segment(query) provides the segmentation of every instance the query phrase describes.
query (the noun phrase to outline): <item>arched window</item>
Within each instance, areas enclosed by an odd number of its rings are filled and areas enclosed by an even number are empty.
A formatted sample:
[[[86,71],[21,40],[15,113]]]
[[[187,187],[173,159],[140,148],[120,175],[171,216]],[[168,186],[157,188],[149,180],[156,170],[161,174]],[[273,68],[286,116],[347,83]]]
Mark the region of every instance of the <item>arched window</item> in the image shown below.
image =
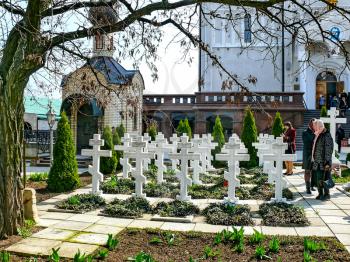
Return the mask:
[[[103,35],[99,35],[98,33],[95,37],[95,46],[97,50],[103,49],[104,48]]]
[[[244,17],[244,42],[249,43],[252,41],[251,23],[251,16],[250,14],[246,14]]]

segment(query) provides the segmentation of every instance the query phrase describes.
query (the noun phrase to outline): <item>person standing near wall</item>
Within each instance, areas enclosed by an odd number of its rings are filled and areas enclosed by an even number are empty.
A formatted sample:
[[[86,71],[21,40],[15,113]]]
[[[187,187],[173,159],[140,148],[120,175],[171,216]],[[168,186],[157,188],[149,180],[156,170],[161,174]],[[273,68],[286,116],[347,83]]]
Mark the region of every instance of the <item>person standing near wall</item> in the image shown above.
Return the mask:
[[[332,156],[334,144],[332,137],[329,131],[325,128],[322,120],[315,120],[314,124],[314,128],[315,136],[312,151],[312,168],[315,175],[316,182],[318,191],[318,195],[315,199],[324,200],[330,199],[329,189],[324,186],[324,182],[330,179],[331,173],[332,160]]]
[[[295,143],[296,135],[296,131],[293,127],[290,121],[284,123],[285,131],[283,134],[283,139],[288,145],[288,147],[286,151],[287,154],[294,154],[296,150],[296,141]],[[285,161],[286,169],[286,175],[292,175],[294,166],[292,161]]]
[[[308,194],[312,194],[311,190],[312,192],[316,190],[312,187],[315,186],[315,182],[312,178],[312,156],[311,158],[314,138],[315,137],[314,133],[313,126],[315,119],[316,118],[313,118],[309,121],[308,128],[304,130],[302,134],[303,146],[303,162],[302,167],[305,171],[304,172],[304,177],[306,188],[306,193]]]

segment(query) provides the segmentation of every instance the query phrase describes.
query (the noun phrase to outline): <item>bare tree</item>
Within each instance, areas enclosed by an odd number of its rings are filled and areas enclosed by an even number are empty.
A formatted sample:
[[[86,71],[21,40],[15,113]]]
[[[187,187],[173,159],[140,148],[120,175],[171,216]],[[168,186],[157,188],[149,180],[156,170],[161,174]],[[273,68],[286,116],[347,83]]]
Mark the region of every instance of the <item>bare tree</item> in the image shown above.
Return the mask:
[[[130,57],[138,61],[145,61],[153,71],[153,76],[157,79],[157,70],[153,62],[157,59],[157,49],[164,33],[159,29],[166,25],[174,26],[183,37],[182,44],[184,51],[191,46],[199,47],[206,52],[228,81],[225,88],[236,86],[241,90],[250,91],[235,74],[226,69],[210,46],[201,40],[198,34],[198,17],[201,12],[207,18],[209,25],[214,26],[210,18],[220,18],[220,13],[213,10],[207,12],[200,7],[204,3],[215,3],[226,6],[234,14],[237,8],[245,13],[254,11],[256,24],[260,24],[260,18],[264,16],[280,26],[272,29],[265,25],[257,26],[254,33],[260,37],[260,41],[266,41],[273,55],[273,38],[279,36],[281,24],[290,34],[295,35],[295,41],[303,42],[307,45],[311,44],[312,37],[307,29],[312,23],[324,40],[331,39],[328,30],[324,29],[319,21],[328,11],[324,10],[316,14],[313,11],[313,4],[320,2],[327,3],[326,0],[301,1],[295,0],[213,0],[209,1],[197,0],[179,0],[175,1],[159,0],[155,1],[141,0],[68,1],[58,0],[0,0],[0,147],[0,238],[15,234],[18,226],[23,222],[21,171],[24,109],[23,103],[24,91],[31,77],[38,78],[40,74],[49,80],[53,77],[59,78],[66,73],[59,70],[74,61],[88,61],[89,54],[83,40],[99,33],[117,33],[118,55],[120,59]],[[117,19],[112,18],[105,23],[92,23],[88,13],[89,8],[110,8],[115,11]],[[237,30],[239,22],[245,16],[229,15],[221,18],[228,21]],[[333,8],[348,22],[348,12],[338,7]],[[286,12],[286,20],[281,20],[281,12]],[[341,42],[334,41],[338,47],[343,47]],[[224,27],[217,30],[226,30]]]

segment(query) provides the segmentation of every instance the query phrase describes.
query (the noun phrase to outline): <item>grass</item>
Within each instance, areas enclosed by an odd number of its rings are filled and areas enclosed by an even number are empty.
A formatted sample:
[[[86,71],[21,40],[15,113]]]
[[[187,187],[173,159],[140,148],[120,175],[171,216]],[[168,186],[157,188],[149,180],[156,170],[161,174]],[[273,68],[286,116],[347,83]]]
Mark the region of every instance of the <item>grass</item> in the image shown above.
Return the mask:
[[[350,182],[350,169],[344,169],[346,170],[342,170],[341,175],[341,177],[336,177],[338,176],[333,175],[333,179],[335,183],[337,183],[341,184]]]
[[[47,181],[48,177],[48,173],[46,172],[42,173],[36,173],[30,174],[29,178],[28,176],[28,181],[37,182],[43,181]]]

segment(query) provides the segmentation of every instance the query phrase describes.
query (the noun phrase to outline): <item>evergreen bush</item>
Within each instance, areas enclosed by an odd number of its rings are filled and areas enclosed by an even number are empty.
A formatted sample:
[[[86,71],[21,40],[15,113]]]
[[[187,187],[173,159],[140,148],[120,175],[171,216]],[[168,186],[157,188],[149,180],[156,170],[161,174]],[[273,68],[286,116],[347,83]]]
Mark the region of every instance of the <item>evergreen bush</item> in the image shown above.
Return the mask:
[[[178,136],[182,136],[183,134],[184,133],[185,133],[184,127],[184,123],[181,119],[178,125],[176,130],[178,135]]]
[[[106,174],[111,174],[115,173],[117,167],[118,161],[117,153],[114,149],[113,138],[111,127],[107,126],[103,129],[102,139],[104,139],[104,145],[101,149],[107,150],[111,150],[112,152],[112,157],[101,157],[100,168],[101,173]]]
[[[243,126],[241,137],[241,139],[247,149],[250,156],[250,161],[246,162],[242,162],[243,166],[250,168],[258,166],[257,165],[257,152],[255,148],[251,145],[257,141],[257,130],[255,122],[255,119],[251,110],[249,106],[245,111],[245,114]]]
[[[217,142],[218,144],[212,152],[215,160],[215,155],[221,152],[221,150],[225,142],[225,140],[221,120],[219,116],[217,116],[215,120],[215,123],[213,129],[212,136],[214,140],[214,142]],[[222,166],[223,161],[218,161],[214,160],[214,167],[218,167]]]
[[[322,106],[320,114],[320,117],[329,117],[328,115],[328,111],[326,106]],[[328,123],[326,123],[324,124],[326,129],[329,130],[330,128],[330,124]]]
[[[158,130],[157,132],[157,123],[153,121],[153,122],[150,123],[147,129],[147,133],[148,133],[152,141],[155,141]]]
[[[184,127],[184,133],[186,133],[190,140],[192,137],[192,131],[191,127],[187,118],[186,117],[183,123]]]
[[[121,139],[118,132],[118,129],[116,128],[113,133],[113,148],[114,150],[114,145],[121,145],[122,143],[121,144]],[[122,168],[121,164],[120,163],[120,158],[123,157],[123,151],[116,151],[117,158],[118,162],[117,167],[118,170]]]
[[[272,135],[274,135],[276,137],[280,137],[284,130],[284,126],[282,118],[279,112],[276,112],[276,113],[272,129]]]
[[[55,192],[64,192],[72,190],[76,188],[80,185],[80,179],[78,173],[78,167],[76,157],[76,153],[75,146],[73,142],[72,134],[67,116],[63,111],[61,117],[58,123],[56,141],[54,146],[53,155],[53,164],[50,170],[47,183],[48,183],[48,190]]]
[[[121,138],[123,138],[126,131],[125,128],[122,123],[116,128],[116,129],[121,140]]]

